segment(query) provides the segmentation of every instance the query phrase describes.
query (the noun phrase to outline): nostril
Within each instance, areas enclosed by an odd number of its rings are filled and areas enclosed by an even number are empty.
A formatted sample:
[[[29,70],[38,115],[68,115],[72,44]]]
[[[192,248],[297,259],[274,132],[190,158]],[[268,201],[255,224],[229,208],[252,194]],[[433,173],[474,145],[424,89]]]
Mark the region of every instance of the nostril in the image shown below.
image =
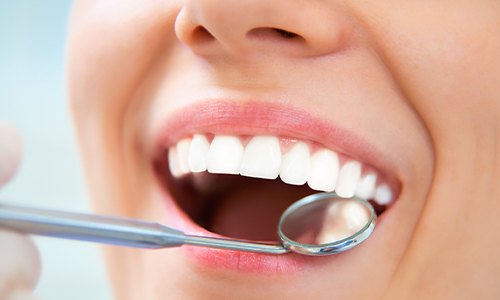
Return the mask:
[[[298,34],[282,29],[278,28],[264,27],[259,28],[255,28],[251,30],[247,33],[247,37],[257,39],[283,40],[288,40],[296,42],[305,42],[304,38]]]
[[[201,26],[198,26],[193,30],[192,35],[192,41],[190,42],[197,43],[202,43],[211,41],[215,39],[214,37],[205,27]]]
[[[282,29],[277,29],[276,27],[275,31],[284,38],[286,39],[299,38],[300,38],[300,36],[292,32],[287,31]]]

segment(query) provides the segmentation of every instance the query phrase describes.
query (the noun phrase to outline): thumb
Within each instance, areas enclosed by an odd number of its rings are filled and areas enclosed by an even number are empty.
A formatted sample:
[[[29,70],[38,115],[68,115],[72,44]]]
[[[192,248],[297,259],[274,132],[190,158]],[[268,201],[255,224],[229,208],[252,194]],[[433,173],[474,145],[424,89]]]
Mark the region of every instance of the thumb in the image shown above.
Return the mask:
[[[9,125],[4,123],[0,123],[0,186],[6,182],[14,175],[20,160],[21,156],[21,140],[19,135],[16,129]]]
[[[25,236],[14,232],[4,231],[0,231],[0,299],[9,299],[15,296],[19,298],[24,294],[28,294],[35,286],[39,278],[41,265],[38,252],[32,240]]]
[[[35,299],[30,294],[38,279],[40,272],[40,258],[37,250],[33,242],[27,237],[18,233],[0,230],[0,299],[27,299]],[[21,154],[21,139],[15,128],[7,124],[0,123],[0,187],[14,175],[20,160]]]

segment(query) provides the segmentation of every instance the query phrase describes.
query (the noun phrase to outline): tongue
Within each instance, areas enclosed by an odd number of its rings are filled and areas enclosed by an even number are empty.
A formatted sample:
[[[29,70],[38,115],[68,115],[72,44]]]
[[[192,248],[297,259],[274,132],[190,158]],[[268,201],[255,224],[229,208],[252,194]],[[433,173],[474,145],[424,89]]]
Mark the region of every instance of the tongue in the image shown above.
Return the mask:
[[[312,192],[306,187],[299,187],[287,185],[277,180],[272,181],[255,179],[246,179],[244,183],[240,184],[241,188],[234,189],[220,198],[219,203],[213,212],[210,230],[219,234],[231,237],[250,240],[271,241],[277,241],[277,225],[282,212],[291,204],[297,200]]]

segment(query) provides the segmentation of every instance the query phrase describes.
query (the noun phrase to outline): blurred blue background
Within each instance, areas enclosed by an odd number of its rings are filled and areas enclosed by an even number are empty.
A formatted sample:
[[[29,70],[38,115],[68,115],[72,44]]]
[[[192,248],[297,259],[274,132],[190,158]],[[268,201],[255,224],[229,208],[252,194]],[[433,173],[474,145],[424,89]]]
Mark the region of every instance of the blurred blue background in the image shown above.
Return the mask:
[[[79,159],[66,98],[66,87],[64,69],[65,43],[71,4],[65,1],[13,0],[1,0],[0,5],[0,122],[8,122],[16,126],[22,134],[24,145],[23,160],[16,177],[5,187],[0,190],[0,199],[21,204],[77,211],[88,211],[88,207]],[[93,244],[44,238],[35,238],[42,257],[43,268],[41,280],[35,292],[41,299],[86,299],[112,299],[99,249]]]

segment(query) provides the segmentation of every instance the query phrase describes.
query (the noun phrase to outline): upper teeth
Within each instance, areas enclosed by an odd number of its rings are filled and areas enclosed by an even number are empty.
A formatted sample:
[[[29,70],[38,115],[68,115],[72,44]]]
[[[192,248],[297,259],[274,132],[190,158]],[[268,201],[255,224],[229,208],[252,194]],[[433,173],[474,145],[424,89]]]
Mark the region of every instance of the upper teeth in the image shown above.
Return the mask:
[[[289,151],[282,156],[282,160],[279,173],[282,181],[289,184],[298,185],[302,185],[306,183],[310,178],[310,152],[309,147],[306,143],[302,142],[297,142]]]
[[[204,134],[194,134],[192,138],[185,138],[169,149],[168,157],[171,174],[175,177],[180,177],[191,172],[195,173],[205,171],[216,174],[239,174],[244,176],[268,179],[275,179],[279,176],[283,182],[294,185],[302,185],[307,182],[310,188],[316,190],[330,192],[335,190],[340,197],[351,197],[355,195],[364,199],[373,199],[381,205],[387,205],[392,201],[393,195],[391,190],[387,184],[381,183],[377,186],[377,175],[371,171],[362,176],[362,166],[360,162],[350,159],[341,165],[339,155],[334,151],[324,148],[317,149],[312,153],[310,144],[303,141],[295,141],[284,153],[280,138],[273,136],[255,136],[250,138],[245,147],[240,137],[225,135],[215,135],[210,143]]]

